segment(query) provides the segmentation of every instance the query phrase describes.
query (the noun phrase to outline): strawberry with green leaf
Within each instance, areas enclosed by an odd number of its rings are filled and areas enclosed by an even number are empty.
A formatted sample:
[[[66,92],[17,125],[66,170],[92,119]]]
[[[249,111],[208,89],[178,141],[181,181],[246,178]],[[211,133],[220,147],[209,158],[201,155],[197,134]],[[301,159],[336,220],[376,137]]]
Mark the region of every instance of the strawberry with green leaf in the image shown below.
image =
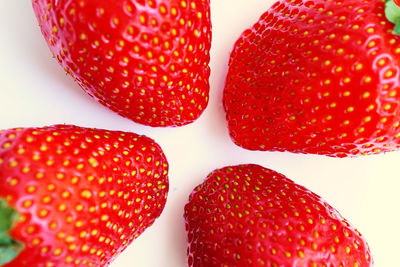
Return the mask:
[[[281,174],[257,165],[240,165],[224,168],[213,171],[202,184],[193,191],[188,202],[185,207],[185,216],[188,239],[188,263],[190,267],[233,266],[261,266],[275,267],[279,266],[308,267],[320,266],[351,267],[371,267],[373,263],[368,245],[360,233],[332,207],[317,195],[288,179]]]
[[[7,267],[36,266],[106,266],[160,216],[166,201],[168,190],[168,164],[164,154],[159,145],[149,138],[126,132],[92,129],[68,125],[55,125],[41,128],[19,128],[0,131],[0,265]]]
[[[33,7],[44,37],[51,51],[68,74],[72,76],[85,91],[104,105],[117,112],[121,115],[139,123],[152,126],[181,126],[192,122],[198,118],[207,106],[209,93],[210,59],[211,34],[210,5],[209,0],[153,0],[115,1],[93,0],[32,0]]]
[[[394,33],[399,30],[388,19],[394,22],[399,22],[400,8],[392,1],[385,2],[381,0],[334,0],[330,1],[318,0],[280,0],[273,5],[259,20],[253,27],[245,31],[236,43],[231,55],[224,93],[224,106],[231,136],[235,143],[245,148],[253,150],[284,151],[319,154],[335,157],[341,157],[380,153],[400,149],[400,96],[399,75],[400,37]]]

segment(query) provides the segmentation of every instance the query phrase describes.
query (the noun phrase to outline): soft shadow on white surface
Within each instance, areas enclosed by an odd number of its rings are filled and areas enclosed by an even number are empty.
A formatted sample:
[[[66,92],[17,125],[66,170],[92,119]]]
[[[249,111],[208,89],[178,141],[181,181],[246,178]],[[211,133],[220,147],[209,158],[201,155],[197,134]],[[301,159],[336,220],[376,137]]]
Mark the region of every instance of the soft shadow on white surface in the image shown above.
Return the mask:
[[[254,24],[262,13],[272,4],[272,0],[212,0],[213,38],[211,66],[212,70],[210,100],[209,106],[199,120],[192,124],[181,128],[156,129],[140,125],[123,118],[102,106],[83,92],[71,77],[67,76],[50,53],[41,34],[32,10],[30,1],[16,0],[0,0],[0,128],[7,128],[19,126],[37,126],[58,123],[70,123],[83,126],[132,131],[152,137],[162,146],[170,164],[170,191],[166,207],[163,213],[153,226],[146,230],[111,266],[116,267],[182,267],[186,266],[186,233],[184,228],[183,209],[190,193],[212,170],[229,165],[248,163],[256,163],[280,172],[296,182],[307,187],[324,198],[361,231],[368,241],[375,259],[376,267],[395,266],[398,262],[397,256],[400,237],[400,221],[398,189],[400,185],[400,175],[397,167],[400,161],[400,152],[377,156],[364,157],[353,159],[335,159],[321,156],[297,155],[288,153],[247,151],[236,146],[230,140],[222,106],[222,95],[229,56],[234,43],[243,31]]]
[[[64,87],[69,87],[78,91],[79,86],[74,83],[71,77],[66,74],[51,54],[44,39],[41,34],[40,29],[32,8],[30,1],[2,1],[3,9],[6,9],[9,14],[19,14],[14,16],[2,17],[1,21],[3,25],[13,25],[13,27],[3,27],[0,29],[3,37],[7,37],[7,42],[2,41],[3,56],[10,58],[10,69],[9,74],[14,75],[20,71],[14,72],[23,66],[30,67],[31,74],[42,76],[47,80],[53,82],[58,83]],[[24,64],[28,61],[33,65]],[[19,77],[23,79],[24,77]]]
[[[0,114],[0,120],[4,123],[10,121],[8,127],[21,126],[21,122],[26,126],[32,126],[74,122],[79,125],[79,120],[84,124],[90,117],[85,115],[94,111],[101,117],[108,116],[120,122],[125,120],[101,105],[87,95],[61,67],[51,53],[42,35],[31,5],[31,1],[17,1],[5,0],[0,2],[1,13],[0,22],[2,26],[0,30],[2,40],[0,44],[0,58],[3,63],[0,67],[1,92],[7,92],[7,97],[0,98],[0,104],[9,112]],[[24,110],[30,110],[22,117],[16,116]],[[16,117],[10,120],[10,115]],[[32,124],[26,124],[27,120]],[[95,124],[86,126],[95,126]]]

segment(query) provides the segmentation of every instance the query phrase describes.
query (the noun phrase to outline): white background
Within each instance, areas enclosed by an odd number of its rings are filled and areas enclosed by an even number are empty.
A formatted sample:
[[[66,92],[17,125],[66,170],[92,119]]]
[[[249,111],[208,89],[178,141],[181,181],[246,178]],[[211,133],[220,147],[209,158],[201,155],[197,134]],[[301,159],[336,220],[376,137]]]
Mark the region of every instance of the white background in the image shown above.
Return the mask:
[[[163,213],[153,226],[145,231],[111,266],[116,267],[186,267],[186,234],[184,229],[183,208],[192,189],[204,179],[208,173],[217,168],[229,165],[244,163],[256,163],[280,172],[296,182],[305,186],[321,196],[342,213],[368,239],[375,261],[375,267],[391,267],[399,264],[398,258],[400,246],[400,199],[399,195],[400,183],[400,151],[378,156],[371,156],[352,159],[337,159],[320,156],[311,156],[274,152],[255,152],[247,151],[236,146],[230,141],[222,105],[222,94],[229,55],[234,42],[245,28],[250,27],[267,8],[272,4],[272,0],[212,0],[213,42],[211,66],[212,70],[210,102],[204,114],[193,124],[180,128],[152,128],[134,123],[121,117],[105,108],[87,96],[73,80],[64,73],[50,53],[37,25],[29,0],[0,0],[0,128],[50,125],[58,123],[66,123],[89,127],[124,130],[148,135],[156,140],[164,149],[170,164],[170,192],[166,207]]]

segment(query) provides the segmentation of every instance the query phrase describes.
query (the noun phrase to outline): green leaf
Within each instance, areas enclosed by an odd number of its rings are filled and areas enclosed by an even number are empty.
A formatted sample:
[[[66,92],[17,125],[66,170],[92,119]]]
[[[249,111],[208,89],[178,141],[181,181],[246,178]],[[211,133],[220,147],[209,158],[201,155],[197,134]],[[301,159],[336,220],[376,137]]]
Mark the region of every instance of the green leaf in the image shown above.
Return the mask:
[[[387,19],[391,22],[395,24],[394,33],[394,34],[399,35],[400,35],[400,29],[399,31],[400,25],[400,7],[395,4],[393,0],[389,0],[387,1],[386,2],[385,11],[385,15]]]
[[[0,245],[0,266],[2,265],[10,262],[17,257],[19,253],[23,250],[24,246],[23,243],[9,239],[10,241],[10,243],[6,245]]]
[[[14,259],[24,248],[24,244],[18,241],[11,238],[9,232],[12,228],[13,224],[18,217],[17,212],[12,208],[7,205],[4,201],[0,200],[0,265],[6,264]]]
[[[7,231],[11,229],[13,223],[17,218],[17,214],[15,210],[7,206],[7,204],[3,201],[0,200],[0,232],[5,231]]]

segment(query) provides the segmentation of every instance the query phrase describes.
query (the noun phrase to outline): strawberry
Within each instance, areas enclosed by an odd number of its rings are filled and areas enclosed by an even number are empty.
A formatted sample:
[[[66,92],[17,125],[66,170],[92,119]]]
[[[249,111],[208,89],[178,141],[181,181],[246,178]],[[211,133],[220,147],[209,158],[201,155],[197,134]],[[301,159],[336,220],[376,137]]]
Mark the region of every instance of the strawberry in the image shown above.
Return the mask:
[[[286,151],[301,153],[321,154],[336,157],[356,156],[368,154],[375,154],[400,149],[400,97],[399,74],[400,37],[393,34],[393,25],[385,16],[385,3],[381,0],[340,0],[324,1],[280,0],[269,9],[252,28],[245,31],[236,43],[232,52],[224,92],[224,106],[231,136],[236,144],[251,150]],[[398,8],[388,3],[389,12],[399,12]]]
[[[68,125],[57,125],[41,128],[21,128],[0,131],[0,264],[6,267],[37,266],[106,266],[137,237],[158,218],[165,205],[168,189],[168,163],[160,147],[150,138],[132,133],[85,128]]]
[[[240,165],[216,170],[209,175],[206,180],[193,191],[188,202],[185,207],[185,217],[188,236],[188,266],[266,266],[270,267],[285,266],[301,267],[305,266],[358,267],[372,266],[373,262],[368,245],[359,232],[333,208],[318,196],[302,186],[296,184],[281,174],[257,165]]]
[[[103,104],[121,115],[139,123],[152,126],[181,126],[192,122],[197,119],[206,107],[208,102],[210,67],[209,69],[211,39],[210,0],[155,0],[115,1],[93,0],[32,0],[32,4],[42,32],[51,51],[67,73],[71,75],[86,92]]]

